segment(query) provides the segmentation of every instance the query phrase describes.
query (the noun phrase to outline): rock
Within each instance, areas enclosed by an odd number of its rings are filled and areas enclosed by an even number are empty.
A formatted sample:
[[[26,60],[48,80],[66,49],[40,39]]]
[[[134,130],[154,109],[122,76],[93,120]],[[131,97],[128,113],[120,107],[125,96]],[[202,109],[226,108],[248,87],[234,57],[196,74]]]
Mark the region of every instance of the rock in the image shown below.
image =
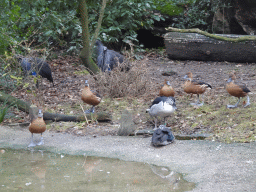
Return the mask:
[[[129,111],[125,110],[122,113],[122,115],[120,121],[120,125],[119,129],[117,133],[120,136],[128,136],[134,134],[134,132],[136,128],[135,123],[133,121],[132,115]]]
[[[162,128],[164,129],[159,128],[155,130],[152,137],[152,145],[156,147],[163,146],[170,144],[174,141],[174,136],[171,131],[167,128]]]

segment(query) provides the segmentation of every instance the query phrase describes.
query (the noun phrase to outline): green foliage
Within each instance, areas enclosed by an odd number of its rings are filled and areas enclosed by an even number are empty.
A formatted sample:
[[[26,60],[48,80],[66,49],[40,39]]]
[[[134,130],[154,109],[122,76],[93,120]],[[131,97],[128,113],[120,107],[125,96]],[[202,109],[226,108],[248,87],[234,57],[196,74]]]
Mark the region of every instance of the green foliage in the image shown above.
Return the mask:
[[[11,106],[9,106],[4,103],[4,104],[0,106],[0,123],[3,122],[5,116],[7,112],[10,107]]]
[[[182,13],[183,13],[184,9],[181,5],[181,2],[180,1],[176,2],[178,1],[164,0],[154,0],[154,4],[156,5],[156,10],[158,10],[163,14],[165,14],[171,16],[176,16]]]
[[[12,71],[12,66],[14,69],[14,66],[13,66],[9,63],[10,61],[7,63],[4,59],[0,58],[0,86],[1,90],[13,90],[15,88],[16,80],[12,79],[11,76],[16,76],[17,74],[13,69]]]
[[[12,10],[9,9],[11,5],[11,3],[10,2],[6,0],[2,0],[0,4],[0,10],[1,8],[0,15],[0,55],[4,54],[4,53],[9,45],[10,41],[11,43],[11,38],[9,38],[13,35],[13,31],[9,29],[11,28],[16,28],[15,23],[14,24],[15,20],[14,18],[17,16],[18,17],[17,13],[19,8],[15,6],[12,5]]]
[[[219,1],[205,0],[189,0],[185,1],[181,0],[177,0],[176,3],[177,3],[186,2],[184,3],[183,3],[184,11],[178,16],[174,18],[174,22],[175,21],[172,25],[174,27],[183,29],[186,28],[199,28],[203,30],[209,31],[213,30],[211,29],[212,21],[213,17],[220,3]]]
[[[137,41],[137,37],[136,30],[140,28],[150,28],[156,19],[158,21],[164,18],[153,13],[156,8],[152,0],[131,0],[127,1],[119,0],[113,0],[108,3],[105,9],[105,12],[100,33],[100,36],[104,42],[117,42],[121,40],[121,38],[124,42],[131,41]],[[93,2],[94,3],[89,5],[90,9],[89,8],[90,14],[90,29],[94,30],[96,28],[98,11],[100,6],[101,0],[96,0],[97,3]]]
[[[8,45],[9,43],[14,47],[21,42],[27,41],[28,43],[33,42],[36,44],[39,44],[43,47],[49,47],[53,45],[61,47],[66,47],[66,39],[69,42],[81,32],[79,20],[76,16],[76,9],[77,5],[76,1],[70,1],[66,0],[62,1],[52,1],[40,0],[36,1],[14,0],[10,1],[5,1],[3,12],[1,13],[1,17],[5,19],[1,23],[2,28],[0,29],[5,39],[8,38]],[[22,45],[24,46],[24,42]],[[0,40],[1,42],[1,35]]]
[[[18,44],[25,49],[29,48],[31,41],[35,45],[43,47],[50,47],[69,48],[68,51],[75,51],[82,47],[81,35],[82,31],[78,11],[78,1],[60,0],[55,1],[39,0],[35,1],[15,0],[10,1],[2,0],[0,28],[0,54],[3,54],[10,44],[18,52],[20,52]],[[100,34],[100,38],[106,42],[119,42],[121,39],[125,42],[130,41],[135,42],[137,37],[136,30],[143,27],[148,28],[157,20],[163,19],[161,16],[153,14],[152,10],[156,8],[152,0],[130,0],[126,1],[120,0],[111,0],[107,4]],[[96,0],[94,1],[88,1],[88,7],[90,24],[89,26],[91,35],[93,32],[96,27],[101,6],[102,0]]]
[[[7,64],[4,59],[0,58],[0,91],[5,90],[14,90],[15,88],[13,81],[10,77],[11,76],[15,73],[12,73],[10,68],[10,64]],[[11,106],[12,105],[7,105],[7,100],[0,105],[0,124],[3,121],[6,114],[8,110]],[[1,100],[0,102],[1,103]]]

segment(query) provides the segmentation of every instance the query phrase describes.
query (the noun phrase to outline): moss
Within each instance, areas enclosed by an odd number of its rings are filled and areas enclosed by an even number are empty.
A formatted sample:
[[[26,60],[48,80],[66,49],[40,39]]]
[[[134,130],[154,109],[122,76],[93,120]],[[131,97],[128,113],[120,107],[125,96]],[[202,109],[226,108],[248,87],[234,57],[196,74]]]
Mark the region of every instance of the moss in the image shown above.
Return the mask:
[[[195,128],[200,124],[196,122],[191,125],[192,128]]]
[[[74,74],[79,75],[89,75],[89,72],[86,70],[82,70],[80,71],[75,71]]]
[[[250,36],[243,36],[236,38],[231,38],[218,35],[209,33],[205,31],[203,31],[197,28],[187,29],[181,29],[170,27],[169,28],[168,26],[167,31],[175,32],[186,33],[198,33],[206,36],[212,38],[219,40],[233,42],[240,42],[251,41],[255,41],[256,39],[256,37],[252,35]]]

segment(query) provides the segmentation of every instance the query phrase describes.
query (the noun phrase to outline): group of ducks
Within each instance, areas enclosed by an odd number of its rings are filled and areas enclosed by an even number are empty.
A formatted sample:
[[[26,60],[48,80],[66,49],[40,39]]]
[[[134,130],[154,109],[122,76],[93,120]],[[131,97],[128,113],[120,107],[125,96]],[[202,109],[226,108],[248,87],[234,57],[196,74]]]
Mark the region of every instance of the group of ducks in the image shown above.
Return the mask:
[[[169,81],[165,80],[164,85],[159,92],[159,96],[153,102],[149,109],[147,110],[151,116],[155,118],[155,131],[157,128],[157,117],[164,118],[164,125],[159,126],[160,129],[166,129],[166,118],[172,114],[176,109],[175,97],[174,99],[175,92]],[[211,88],[213,87],[209,84],[201,81],[197,81],[193,80],[193,76],[191,71],[184,76],[185,82],[184,87],[184,91],[188,94],[196,94],[198,98],[197,103],[190,103],[193,105],[201,106],[205,103],[203,101],[200,103],[199,95],[203,95],[207,88]],[[37,145],[41,145],[44,143],[43,139],[42,134],[46,129],[46,125],[43,119],[43,115],[41,110],[39,108],[38,117],[34,120],[33,120],[29,127],[29,130],[32,134],[31,142],[28,147],[32,147]],[[239,98],[238,102],[234,105],[227,105],[228,108],[234,108],[238,106],[241,97],[247,96],[247,102],[244,107],[248,106],[250,103],[249,97],[247,94],[251,91],[244,85],[240,85],[233,82],[236,78],[234,73],[231,73],[227,82],[226,88],[227,92],[231,95]],[[83,111],[86,113],[95,113],[95,108],[101,101],[101,97],[97,94],[92,91],[91,90],[88,83],[88,80],[85,80],[85,86],[82,92],[81,97],[82,101],[92,106],[89,110]],[[33,142],[33,133],[41,133],[41,140],[37,144]]]
[[[156,98],[153,102],[149,109],[147,109],[147,110],[151,116],[155,117],[155,126],[154,130],[158,129],[157,128],[157,117],[164,118],[164,125],[159,127],[162,128],[166,128],[166,118],[172,114],[177,108],[176,109],[175,97],[174,99],[175,92],[169,81],[165,81],[164,86],[160,89],[159,93],[159,97]],[[201,81],[196,81],[192,79],[193,77],[192,73],[188,72],[184,77],[185,81],[184,88],[183,86],[184,90],[187,94],[196,94],[198,98],[197,102],[195,103],[191,103],[191,105],[201,106],[205,103],[203,101],[200,103],[199,95],[203,95],[207,88],[211,88],[213,87],[209,84]],[[238,105],[240,101],[241,97],[243,97],[247,96],[247,103],[243,106],[246,107],[250,104],[250,100],[248,95],[247,94],[251,91],[244,85],[237,84],[233,81],[235,81],[236,77],[234,73],[230,73],[229,78],[227,82],[226,89],[228,93],[232,96],[238,97],[238,102],[234,105],[227,105],[227,108],[236,108]]]

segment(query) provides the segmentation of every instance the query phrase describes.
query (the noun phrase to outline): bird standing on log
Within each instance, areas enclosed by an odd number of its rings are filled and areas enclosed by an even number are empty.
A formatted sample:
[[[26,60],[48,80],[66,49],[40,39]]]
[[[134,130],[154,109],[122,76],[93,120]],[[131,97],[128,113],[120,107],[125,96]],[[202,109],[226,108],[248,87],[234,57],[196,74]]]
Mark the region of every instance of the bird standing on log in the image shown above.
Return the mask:
[[[88,82],[88,80],[85,80],[85,87],[82,91],[81,99],[86,103],[90,105],[92,105],[92,107],[88,110],[85,111],[85,113],[94,113],[95,109],[95,106],[99,104],[101,101],[101,99],[99,95],[98,94],[94,94],[90,89]]]
[[[175,93],[175,92],[169,81],[165,80],[164,85],[160,90],[159,93],[160,96],[164,96],[168,97],[170,96],[174,97]]]
[[[157,128],[157,117],[161,117],[164,118],[164,127],[166,127],[166,117],[170,116],[177,108],[176,107],[175,99],[174,97],[170,97],[160,96],[155,99],[150,107],[150,109],[147,109],[147,110],[151,116],[155,117],[155,126],[154,130],[158,129]]]
[[[213,87],[209,84],[201,81],[196,81],[192,80],[193,75],[191,74],[193,73],[189,72],[184,76],[184,79],[186,79],[186,81],[184,85],[184,91],[189,94],[197,94],[198,97],[198,101],[195,103],[191,103],[191,105],[194,105],[201,106],[205,103],[202,101],[202,103],[198,103],[200,102],[199,97],[199,96],[201,93],[203,98],[203,93],[205,92],[207,88],[211,88]]]
[[[250,92],[252,92],[244,85],[239,85],[234,83],[234,81],[236,78],[235,74],[234,73],[230,73],[228,81],[227,80],[228,84],[226,85],[226,89],[229,94],[233,96],[238,97],[239,100],[238,101],[235,105],[227,105],[227,108],[236,108],[238,105],[240,101],[240,98],[243,97],[247,96],[247,103],[243,106],[246,107],[249,105],[250,105],[250,100],[248,95],[246,95]]]
[[[24,71],[25,75],[31,74],[35,76],[38,74],[42,77],[47,79],[54,85],[51,68],[50,67],[48,63],[43,59],[39,58],[34,58],[32,57],[26,58],[20,55],[16,55],[16,58],[18,58],[18,62],[19,61],[23,71]],[[38,87],[38,84],[37,85]]]
[[[44,143],[44,142],[42,134],[46,129],[46,125],[43,119],[43,114],[41,109],[39,109],[38,116],[37,118],[32,121],[29,127],[29,131],[30,131],[32,135],[31,140],[31,142],[28,147],[33,147],[37,145],[43,145]],[[39,133],[41,134],[41,138],[40,142],[36,143],[34,143],[33,139],[33,135],[34,133],[39,134]]]

